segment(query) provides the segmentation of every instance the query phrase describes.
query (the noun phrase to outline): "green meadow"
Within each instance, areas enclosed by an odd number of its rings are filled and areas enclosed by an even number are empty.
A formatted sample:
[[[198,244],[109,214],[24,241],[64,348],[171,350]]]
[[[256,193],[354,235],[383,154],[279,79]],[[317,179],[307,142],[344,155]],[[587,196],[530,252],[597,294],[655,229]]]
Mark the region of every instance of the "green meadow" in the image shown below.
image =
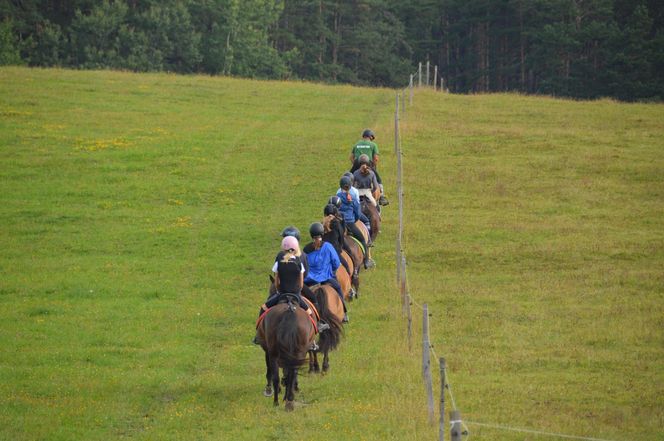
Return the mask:
[[[414,338],[409,350],[394,264],[397,227],[396,160],[394,152],[394,91],[293,82],[268,82],[212,77],[2,67],[0,77],[0,439],[5,440],[436,440],[439,427],[429,424],[421,368],[421,304],[428,303],[435,355],[446,358],[454,399],[475,440],[540,440],[556,438],[477,425],[481,423],[617,441],[663,439],[664,433],[664,105],[574,101],[515,95],[456,96],[419,89],[401,117],[404,181],[404,251],[408,261],[408,287],[413,298]],[[365,126],[376,130],[381,151],[381,172],[392,204],[385,208],[382,231],[373,252],[378,267],[361,275],[361,297],[351,305],[342,347],[331,355],[331,371],[325,376],[301,374],[295,413],[287,413],[262,396],[265,372],[263,351],[251,343],[257,311],[267,292],[269,271],[285,225],[296,225],[306,234],[348,166],[349,150]],[[434,389],[438,400],[438,368],[434,362]]]

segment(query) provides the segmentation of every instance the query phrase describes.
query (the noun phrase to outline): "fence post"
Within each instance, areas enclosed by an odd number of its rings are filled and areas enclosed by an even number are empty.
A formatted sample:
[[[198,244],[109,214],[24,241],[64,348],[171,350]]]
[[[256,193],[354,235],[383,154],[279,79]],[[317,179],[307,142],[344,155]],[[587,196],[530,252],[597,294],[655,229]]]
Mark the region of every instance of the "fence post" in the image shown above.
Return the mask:
[[[409,103],[412,107],[413,97],[413,76],[411,73],[410,77],[409,88]]]
[[[437,64],[434,68],[434,80],[432,84],[435,92],[437,90],[438,80],[438,68]]]
[[[406,308],[407,286],[407,270],[406,272],[407,264],[406,257],[402,253],[401,257],[402,261],[401,262],[401,277],[400,290],[402,302],[402,315],[406,315]]]
[[[429,334],[428,307],[426,303],[423,306],[423,357],[422,361],[423,365],[423,373],[428,400],[429,422],[432,425],[434,418],[434,411],[433,390],[430,361],[430,345]]]
[[[422,83],[422,64],[423,63],[419,62],[418,69],[418,88],[421,87]]]
[[[397,192],[400,196],[401,190],[401,154],[399,144],[399,98],[397,92],[396,98],[395,109],[394,132],[394,149],[397,162]],[[399,283],[401,279],[401,274],[402,270],[401,265],[401,245],[402,233],[401,231],[402,227],[400,218],[398,227],[396,245],[396,275],[397,283]],[[401,205],[401,198],[399,195],[399,205]]]
[[[450,411],[450,437],[451,441],[462,441],[462,433],[461,416],[460,411],[456,410]]]
[[[426,66],[426,86],[428,87],[430,83],[429,84],[430,72],[430,63],[431,62],[427,61]]]
[[[441,86],[441,92],[445,92],[444,85],[444,80],[441,74],[441,80],[440,78]]]
[[[445,358],[440,357],[439,361],[440,375],[440,396],[439,409],[440,413],[439,424],[439,441],[444,441],[445,435],[444,427],[445,405],[445,391],[446,375],[445,377],[446,363]]]

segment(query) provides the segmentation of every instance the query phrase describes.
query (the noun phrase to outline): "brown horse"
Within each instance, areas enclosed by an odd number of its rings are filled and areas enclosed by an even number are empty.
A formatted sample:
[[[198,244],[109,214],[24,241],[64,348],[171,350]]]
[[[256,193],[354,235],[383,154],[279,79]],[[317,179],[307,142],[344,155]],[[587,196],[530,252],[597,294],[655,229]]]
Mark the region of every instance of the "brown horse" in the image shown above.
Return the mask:
[[[344,313],[343,304],[335,289],[329,285],[323,284],[311,287],[316,299],[316,305],[323,322],[329,324],[330,329],[321,332],[318,343],[319,347],[319,351],[323,353],[323,374],[329,370],[329,352],[337,347],[340,342],[343,331],[342,324]],[[312,350],[309,355],[309,372],[320,372],[317,353]]]
[[[265,353],[265,357],[267,370],[266,374],[267,384],[264,391],[265,396],[274,396],[274,405],[278,406],[280,387],[279,368],[283,368],[285,386],[286,390],[284,396],[285,408],[288,412],[294,409],[294,394],[297,382],[297,369],[305,363],[307,353],[314,339],[315,329],[306,312],[297,306],[297,300],[289,298],[287,303],[281,303],[273,307],[268,311],[258,327],[257,338]]]
[[[371,231],[371,239],[372,243],[375,241],[380,231],[381,220],[381,216],[376,206],[374,206],[366,197],[362,196],[360,197],[361,205],[361,209],[363,213],[368,217],[370,221]]]

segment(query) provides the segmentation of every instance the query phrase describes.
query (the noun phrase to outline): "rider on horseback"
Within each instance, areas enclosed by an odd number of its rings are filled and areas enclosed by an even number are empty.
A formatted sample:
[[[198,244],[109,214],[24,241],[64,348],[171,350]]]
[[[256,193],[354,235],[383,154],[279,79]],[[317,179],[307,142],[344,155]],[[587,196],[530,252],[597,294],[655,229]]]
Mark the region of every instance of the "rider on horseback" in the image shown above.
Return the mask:
[[[275,274],[275,285],[278,294],[269,298],[261,307],[261,314],[268,309],[278,303],[286,295],[290,295],[296,298],[300,307],[306,311],[310,315],[314,314],[309,305],[301,298],[301,292],[303,284],[305,269],[300,258],[297,255],[299,248],[299,244],[297,240],[294,236],[287,236],[283,238],[281,246],[282,250],[278,255],[272,269]]]
[[[377,205],[374,195],[376,193],[380,193],[380,187],[377,181],[375,173],[371,170],[369,157],[365,154],[361,154],[359,158],[360,168],[353,173],[354,187],[358,189],[360,197],[364,196],[368,200],[375,206]]]
[[[350,160],[352,164],[351,173],[353,173],[361,167],[361,164],[359,160],[362,154],[366,154],[369,160],[369,167],[375,172],[377,181],[381,190],[381,195],[379,199],[380,205],[387,205],[390,203],[384,195],[382,181],[377,169],[377,165],[379,161],[379,153],[377,144],[374,142],[375,138],[375,133],[370,129],[365,129],[362,134],[362,139],[355,144],[350,155]]]
[[[337,194],[337,195],[341,201],[341,206],[339,210],[343,217],[348,231],[361,243],[364,249],[364,265],[365,269],[375,266],[375,263],[369,258],[368,247],[363,235],[360,230],[354,223],[361,218],[361,214],[359,198],[354,197],[351,193],[351,179],[346,176],[342,176],[340,183],[340,189]]]
[[[336,277],[336,272],[341,263],[336,251],[332,245],[322,240],[324,229],[323,224],[316,222],[310,226],[310,235],[314,241],[304,246],[304,252],[309,260],[310,266],[310,270],[308,275],[304,282],[305,285],[311,285],[327,283],[333,287],[337,292],[344,306],[344,322],[348,322],[347,310],[342,289]]]

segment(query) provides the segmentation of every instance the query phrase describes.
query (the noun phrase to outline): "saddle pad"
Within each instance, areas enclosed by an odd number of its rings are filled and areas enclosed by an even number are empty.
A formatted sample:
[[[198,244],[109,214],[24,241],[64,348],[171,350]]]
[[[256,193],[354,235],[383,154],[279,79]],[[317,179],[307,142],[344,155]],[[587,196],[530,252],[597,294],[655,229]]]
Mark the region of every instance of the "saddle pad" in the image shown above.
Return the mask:
[[[355,241],[358,245],[364,254],[366,255],[366,251],[362,244],[358,239],[351,235],[348,236]]]
[[[261,314],[256,323],[256,328],[257,330],[263,320],[266,315],[272,308],[268,308],[266,311]],[[311,322],[313,326],[314,332],[314,334],[318,333],[317,323],[311,315],[308,315],[308,317]],[[317,312],[314,307],[314,310],[317,316],[318,312]],[[304,300],[308,302],[307,298]],[[310,306],[313,307],[313,305]]]

